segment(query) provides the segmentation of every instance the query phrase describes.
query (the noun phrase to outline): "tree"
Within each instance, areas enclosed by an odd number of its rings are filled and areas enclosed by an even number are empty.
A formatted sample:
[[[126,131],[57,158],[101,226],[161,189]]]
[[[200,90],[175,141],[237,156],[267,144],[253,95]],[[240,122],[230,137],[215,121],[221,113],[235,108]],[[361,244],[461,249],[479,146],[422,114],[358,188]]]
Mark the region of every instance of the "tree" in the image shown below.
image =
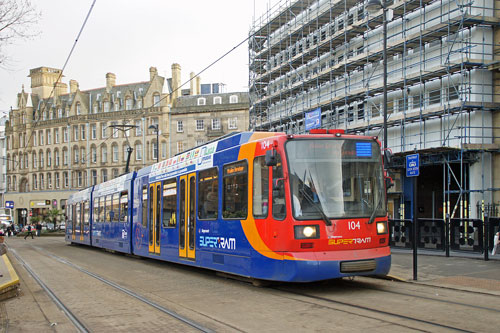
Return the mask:
[[[30,0],[0,0],[0,66],[5,68],[9,59],[5,49],[17,40],[23,40],[31,38],[37,35],[38,33],[31,30],[33,25],[37,23],[40,17],[40,14],[32,4]]]
[[[54,225],[54,230],[56,230],[57,219],[62,215],[62,211],[58,209],[52,209],[48,211],[47,214],[49,221],[51,221]]]

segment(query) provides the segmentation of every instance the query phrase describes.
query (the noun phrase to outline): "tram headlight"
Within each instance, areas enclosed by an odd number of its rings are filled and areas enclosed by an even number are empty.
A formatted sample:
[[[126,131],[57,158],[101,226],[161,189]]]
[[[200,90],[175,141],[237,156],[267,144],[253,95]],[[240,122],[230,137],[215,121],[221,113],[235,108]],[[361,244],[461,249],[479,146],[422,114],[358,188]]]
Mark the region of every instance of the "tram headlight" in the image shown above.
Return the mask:
[[[388,233],[387,222],[385,221],[381,221],[383,222],[377,222],[376,227],[377,225],[377,234],[379,235],[383,234],[387,234]]]
[[[319,238],[319,226],[317,225],[310,225],[306,226],[298,225],[294,227],[294,233],[295,239],[315,239]]]

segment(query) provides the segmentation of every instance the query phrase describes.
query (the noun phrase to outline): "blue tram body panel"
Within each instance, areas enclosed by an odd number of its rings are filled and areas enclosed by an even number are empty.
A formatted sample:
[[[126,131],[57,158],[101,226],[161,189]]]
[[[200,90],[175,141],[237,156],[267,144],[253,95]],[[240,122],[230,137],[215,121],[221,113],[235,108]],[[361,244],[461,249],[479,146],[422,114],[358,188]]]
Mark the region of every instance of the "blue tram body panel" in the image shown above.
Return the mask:
[[[93,193],[92,210],[93,214],[92,225],[92,245],[120,252],[128,253],[132,253],[132,231],[131,227],[132,223],[133,200],[132,189],[133,182],[136,176],[136,172],[132,172],[109,181],[95,186]],[[106,203],[111,200],[112,206]]]
[[[236,162],[247,161],[246,178],[250,180],[258,144],[261,157],[269,150],[279,146],[276,137],[281,136],[283,147],[286,135],[282,133],[245,133],[233,134],[163,161],[80,192],[69,200],[68,204],[80,202],[86,198],[90,201],[91,226],[87,243],[94,246],[156,259],[196,266],[257,279],[280,281],[307,282],[358,275],[384,275],[389,272],[391,261],[389,246],[342,250],[335,238],[325,240],[321,248],[306,250],[294,248],[297,252],[291,251],[291,244],[298,244],[293,232],[294,226],[306,223],[323,225],[323,221],[297,221],[293,219],[291,199],[286,199],[287,216],[281,220],[273,220],[269,201],[269,215],[266,219],[257,221],[253,216],[251,191],[247,190],[247,217],[243,219],[223,218],[224,184],[224,166]],[[217,219],[200,219],[198,210],[199,200],[200,172],[212,168],[217,168]],[[127,191],[127,222],[109,222],[114,219],[93,205],[108,196]],[[362,271],[342,273],[340,265],[346,261],[358,262],[363,260],[370,261],[371,269]],[[164,206],[168,190],[175,194],[176,211],[166,211]],[[264,138],[265,142],[253,143],[253,148],[241,148],[250,141],[255,142]],[[72,234],[72,225],[67,226],[67,237]],[[273,187],[269,185],[268,199],[271,200]],[[190,196],[193,190],[195,194],[194,201]],[[373,238],[373,243],[378,242],[378,238]],[[354,240],[345,238],[346,243]],[[269,166],[269,176],[273,172]],[[247,182],[248,187],[253,185]]]

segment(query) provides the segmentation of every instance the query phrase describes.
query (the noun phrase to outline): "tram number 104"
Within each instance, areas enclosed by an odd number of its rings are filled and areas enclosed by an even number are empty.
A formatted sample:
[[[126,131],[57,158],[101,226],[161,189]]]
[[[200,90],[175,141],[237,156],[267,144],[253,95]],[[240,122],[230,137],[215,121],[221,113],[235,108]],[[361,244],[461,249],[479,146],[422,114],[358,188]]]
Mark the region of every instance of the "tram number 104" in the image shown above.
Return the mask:
[[[360,222],[358,221],[349,221],[348,224],[348,229],[351,230],[358,230],[362,229],[360,227]]]

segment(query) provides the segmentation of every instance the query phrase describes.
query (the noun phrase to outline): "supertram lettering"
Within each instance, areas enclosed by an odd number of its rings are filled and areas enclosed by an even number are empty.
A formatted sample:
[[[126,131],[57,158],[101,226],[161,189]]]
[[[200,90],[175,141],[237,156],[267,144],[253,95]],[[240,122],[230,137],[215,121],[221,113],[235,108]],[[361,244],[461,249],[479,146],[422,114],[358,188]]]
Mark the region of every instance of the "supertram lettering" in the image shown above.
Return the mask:
[[[366,244],[371,243],[371,237],[365,237],[365,238],[345,239],[331,239],[328,241],[328,245],[341,245],[360,244]]]
[[[202,247],[216,248],[227,249],[233,250],[236,249],[236,239],[234,238],[217,237],[209,236],[200,236],[199,246]]]

